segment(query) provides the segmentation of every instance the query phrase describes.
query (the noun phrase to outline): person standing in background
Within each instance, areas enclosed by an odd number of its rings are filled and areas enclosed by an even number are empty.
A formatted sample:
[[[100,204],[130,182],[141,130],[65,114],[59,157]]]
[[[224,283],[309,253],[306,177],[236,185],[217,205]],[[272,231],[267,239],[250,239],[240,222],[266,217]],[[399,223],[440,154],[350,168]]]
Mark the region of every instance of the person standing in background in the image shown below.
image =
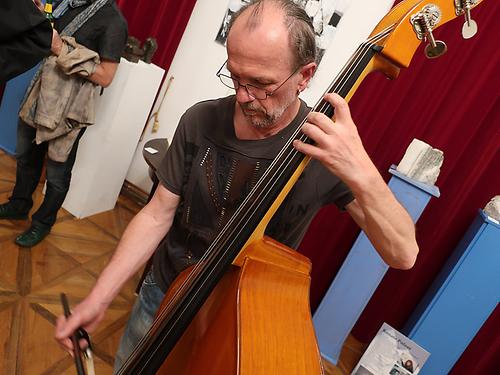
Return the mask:
[[[86,115],[93,112],[95,85],[108,87],[112,82],[127,40],[127,23],[113,0],[61,0],[54,9],[55,28],[62,36],[63,41],[53,50],[54,56],[47,58],[29,89],[21,107],[18,125],[16,153],[16,182],[9,202],[0,205],[0,218],[9,220],[26,219],[33,204],[32,196],[39,182],[46,156],[48,156],[46,165],[47,187],[42,204],[32,216],[31,226],[14,240],[16,244],[23,247],[32,247],[39,243],[50,232],[69,189],[71,173],[76,157],[78,143],[85,130],[83,126],[93,122],[93,116]],[[52,147],[62,136],[56,134],[52,140],[40,140],[40,118],[46,122],[59,126],[72,135],[64,140],[65,144]],[[81,117],[86,116],[88,121],[75,121],[75,113]],[[69,117],[60,112],[68,108],[72,110]],[[39,116],[42,106],[44,110],[43,116]],[[32,7],[44,17],[32,3]],[[50,23],[44,21],[50,29]]]

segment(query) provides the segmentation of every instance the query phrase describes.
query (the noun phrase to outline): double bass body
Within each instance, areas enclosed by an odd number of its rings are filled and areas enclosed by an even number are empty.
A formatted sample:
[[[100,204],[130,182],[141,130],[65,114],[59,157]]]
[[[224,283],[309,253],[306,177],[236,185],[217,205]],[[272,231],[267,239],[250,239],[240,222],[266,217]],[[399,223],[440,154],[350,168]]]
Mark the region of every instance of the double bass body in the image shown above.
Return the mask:
[[[283,375],[314,375],[323,373],[309,307],[310,261],[300,254],[269,238],[265,237],[246,246],[241,257],[242,264],[232,266],[215,288],[167,358],[157,373],[165,375],[225,375]],[[177,287],[189,273],[189,269],[175,281],[167,294],[165,300],[175,293]]]

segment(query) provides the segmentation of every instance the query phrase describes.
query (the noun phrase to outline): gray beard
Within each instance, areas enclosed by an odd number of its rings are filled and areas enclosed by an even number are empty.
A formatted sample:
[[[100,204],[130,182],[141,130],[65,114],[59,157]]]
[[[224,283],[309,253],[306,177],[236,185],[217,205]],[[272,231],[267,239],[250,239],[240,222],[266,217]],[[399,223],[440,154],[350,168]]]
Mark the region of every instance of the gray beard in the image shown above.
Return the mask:
[[[242,104],[243,113],[249,121],[252,126],[258,129],[265,129],[272,128],[280,117],[282,116],[285,111],[292,103],[288,103],[288,104],[278,108],[273,113],[269,114],[262,111],[261,109],[255,108],[250,104]],[[261,118],[257,118],[253,116],[248,116],[245,114],[245,110],[257,111],[265,117]]]

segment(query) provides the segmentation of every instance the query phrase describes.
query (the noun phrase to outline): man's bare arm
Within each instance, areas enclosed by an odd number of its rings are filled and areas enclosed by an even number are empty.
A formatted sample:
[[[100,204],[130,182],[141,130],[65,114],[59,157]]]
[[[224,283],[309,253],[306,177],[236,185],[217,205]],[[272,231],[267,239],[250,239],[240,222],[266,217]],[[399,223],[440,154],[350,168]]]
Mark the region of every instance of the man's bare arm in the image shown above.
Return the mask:
[[[365,233],[382,258],[389,266],[400,269],[410,269],[414,264],[419,250],[415,238],[414,224],[404,208],[392,197],[383,195],[393,195],[390,191],[379,196],[369,204],[363,205],[356,199],[345,207],[345,208]]]
[[[94,330],[103,318],[106,310],[128,279],[138,271],[141,267],[152,255],[158,245],[170,228],[179,202],[180,197],[172,193],[160,184],[153,198],[132,220],[127,227],[110,261],[99,277],[95,285],[87,297],[73,309],[71,317],[67,320],[62,315],[58,319],[56,329],[56,338],[66,350],[71,351],[72,347],[70,336],[78,327],[82,327],[90,332]]]
[[[365,232],[376,249],[389,266],[402,269],[412,268],[419,250],[415,238],[415,231],[413,223],[407,212],[396,199],[390,190],[366,152],[350,114],[349,108],[345,100],[336,94],[329,94],[325,98],[335,109],[335,122],[323,114],[314,112],[309,115],[307,123],[303,127],[303,132],[315,141],[316,145],[306,144],[299,141],[293,142],[296,149],[320,161],[329,171],[337,176],[349,186],[356,199],[345,208]]]
[[[114,77],[119,64],[119,63],[107,60],[102,60],[100,64],[97,65],[95,70],[93,74],[86,78],[87,79],[103,87],[108,87],[111,83]]]
[[[94,73],[89,76],[85,78],[103,87],[108,87],[112,82],[119,64],[118,62],[102,59],[99,65],[97,63]],[[53,34],[51,51],[54,55],[59,56],[61,52],[63,42],[56,30],[53,30]]]

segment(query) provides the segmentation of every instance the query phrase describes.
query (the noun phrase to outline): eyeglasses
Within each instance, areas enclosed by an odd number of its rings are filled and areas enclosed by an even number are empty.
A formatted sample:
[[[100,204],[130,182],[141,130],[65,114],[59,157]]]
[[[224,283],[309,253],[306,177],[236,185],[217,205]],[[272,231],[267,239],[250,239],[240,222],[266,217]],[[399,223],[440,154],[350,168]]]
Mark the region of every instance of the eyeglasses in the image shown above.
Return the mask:
[[[255,99],[264,100],[271,96],[279,89],[299,70],[300,66],[295,69],[275,90],[269,91],[261,87],[259,87],[249,84],[242,84],[236,79],[227,74],[221,73],[226,66],[227,60],[221,67],[216,74],[216,75],[225,86],[229,88],[237,91],[240,87],[244,87],[249,95]]]

